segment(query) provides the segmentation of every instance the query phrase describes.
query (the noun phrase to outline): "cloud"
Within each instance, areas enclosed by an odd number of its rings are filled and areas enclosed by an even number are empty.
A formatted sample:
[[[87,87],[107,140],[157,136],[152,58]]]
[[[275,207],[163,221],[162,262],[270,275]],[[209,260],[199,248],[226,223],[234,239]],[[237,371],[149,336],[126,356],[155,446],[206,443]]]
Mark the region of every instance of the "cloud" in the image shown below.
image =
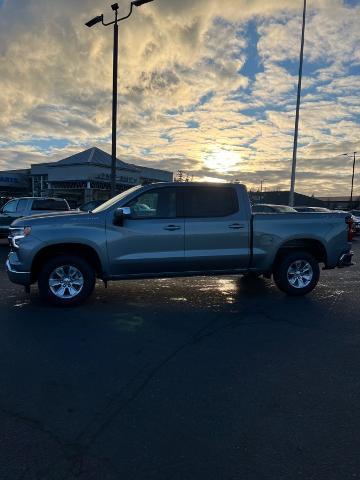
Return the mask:
[[[301,22],[301,6],[292,0],[222,0],[157,0],[134,11],[134,16],[120,26],[119,97],[119,150],[122,158],[168,169],[184,169],[198,178],[215,177],[224,180],[240,179],[255,187],[264,178],[268,185],[289,187]],[[107,3],[90,0],[80,2],[47,0],[15,0],[2,4],[0,18],[0,132],[1,166],[12,168],[39,161],[62,158],[84,147],[95,145],[110,150],[112,67],[112,31],[99,26],[89,29],[84,26],[85,21],[101,12],[111,12]],[[360,110],[358,97],[359,71],[359,37],[357,21],[360,8],[347,6],[340,0],[316,0],[309,5],[306,37],[303,103],[301,112],[298,189],[307,193],[319,189],[347,192],[346,166],[336,163],[336,155],[346,149],[356,149]],[[241,161],[225,171],[215,170],[206,159],[224,149],[240,156]],[[127,5],[121,2],[121,11],[127,13]],[[48,139],[54,139],[54,148],[49,147]]]

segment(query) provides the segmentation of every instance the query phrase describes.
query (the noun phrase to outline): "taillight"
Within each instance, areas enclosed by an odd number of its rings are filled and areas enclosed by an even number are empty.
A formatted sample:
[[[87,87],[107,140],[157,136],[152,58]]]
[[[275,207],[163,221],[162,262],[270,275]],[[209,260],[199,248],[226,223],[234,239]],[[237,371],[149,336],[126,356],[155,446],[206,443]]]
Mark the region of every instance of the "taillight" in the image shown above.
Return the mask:
[[[354,220],[352,216],[348,217],[346,217],[345,222],[347,223],[348,227],[348,240],[350,243],[353,239],[354,233]]]

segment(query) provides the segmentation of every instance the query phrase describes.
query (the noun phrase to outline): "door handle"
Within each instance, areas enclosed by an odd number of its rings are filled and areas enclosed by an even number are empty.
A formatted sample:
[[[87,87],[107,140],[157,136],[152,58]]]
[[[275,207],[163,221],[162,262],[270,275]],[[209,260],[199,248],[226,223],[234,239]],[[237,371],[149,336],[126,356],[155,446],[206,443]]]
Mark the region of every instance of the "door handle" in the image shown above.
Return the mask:
[[[181,228],[180,226],[176,225],[169,225],[165,227],[164,226],[164,230],[173,231],[180,230]]]
[[[236,223],[229,225],[229,227],[227,228],[234,229],[243,229],[245,228],[244,225]]]

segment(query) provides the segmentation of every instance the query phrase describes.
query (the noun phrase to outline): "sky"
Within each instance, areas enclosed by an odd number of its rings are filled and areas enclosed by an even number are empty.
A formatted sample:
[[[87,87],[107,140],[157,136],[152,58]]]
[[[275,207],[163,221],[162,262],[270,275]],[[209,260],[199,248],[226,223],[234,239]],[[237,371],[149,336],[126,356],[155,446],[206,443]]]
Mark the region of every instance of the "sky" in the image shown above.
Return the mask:
[[[118,156],[122,160],[177,172],[180,168],[196,180],[239,181],[256,190],[262,180],[266,189],[289,190],[291,167],[303,0],[156,0],[135,10],[132,17],[120,25],[119,42],[119,87]],[[100,0],[0,0],[0,169],[24,168],[33,163],[59,160],[93,145],[111,152],[112,48],[112,28],[98,25],[90,29],[83,24],[94,16],[104,13],[105,21],[113,19],[110,4]],[[340,154],[360,150],[359,132],[360,114],[359,84],[360,76],[360,0],[308,0],[296,190],[311,195],[347,195],[350,189],[353,160]],[[360,195],[360,163],[355,180],[355,195]],[[130,2],[120,0],[120,13],[127,14]]]

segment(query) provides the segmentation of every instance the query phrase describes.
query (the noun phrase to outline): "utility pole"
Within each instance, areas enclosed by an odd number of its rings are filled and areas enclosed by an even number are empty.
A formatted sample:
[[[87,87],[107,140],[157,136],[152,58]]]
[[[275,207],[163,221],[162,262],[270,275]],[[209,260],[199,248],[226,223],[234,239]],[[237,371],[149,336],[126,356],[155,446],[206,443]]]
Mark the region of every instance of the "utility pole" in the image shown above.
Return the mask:
[[[300,112],[301,96],[302,80],[303,64],[304,48],[305,38],[306,16],[307,0],[304,0],[303,13],[302,33],[301,42],[300,54],[299,75],[298,81],[297,100],[296,110],[295,129],[294,136],[293,155],[292,164],[291,183],[289,199],[289,206],[294,206],[294,196],[295,190],[296,170],[297,157],[298,137],[299,126]]]
[[[97,16],[84,24],[88,27],[92,27],[100,22],[104,26],[114,25],[113,56],[113,82],[112,105],[112,147],[111,172],[110,181],[111,185],[110,190],[110,199],[116,195],[116,173],[117,151],[117,108],[118,86],[118,23],[129,18],[133,11],[133,6],[138,7],[146,3],[152,2],[154,0],[135,0],[131,2],[129,14],[121,18],[118,18],[118,11],[119,7],[118,3],[111,4],[111,7],[115,15],[114,21],[107,23],[104,22],[103,14]]]
[[[111,173],[111,177],[110,199],[116,195],[116,184],[117,150],[117,144],[116,140],[117,132],[117,116],[118,82],[118,13],[116,9],[115,14],[114,32],[113,47],[113,87],[112,110],[112,150]]]
[[[353,161],[352,176],[351,185],[350,204],[350,208],[352,208],[353,202],[353,196],[354,182],[355,174],[356,158],[357,152],[353,152],[352,154],[350,153],[345,153],[341,155],[350,157],[353,156]]]

